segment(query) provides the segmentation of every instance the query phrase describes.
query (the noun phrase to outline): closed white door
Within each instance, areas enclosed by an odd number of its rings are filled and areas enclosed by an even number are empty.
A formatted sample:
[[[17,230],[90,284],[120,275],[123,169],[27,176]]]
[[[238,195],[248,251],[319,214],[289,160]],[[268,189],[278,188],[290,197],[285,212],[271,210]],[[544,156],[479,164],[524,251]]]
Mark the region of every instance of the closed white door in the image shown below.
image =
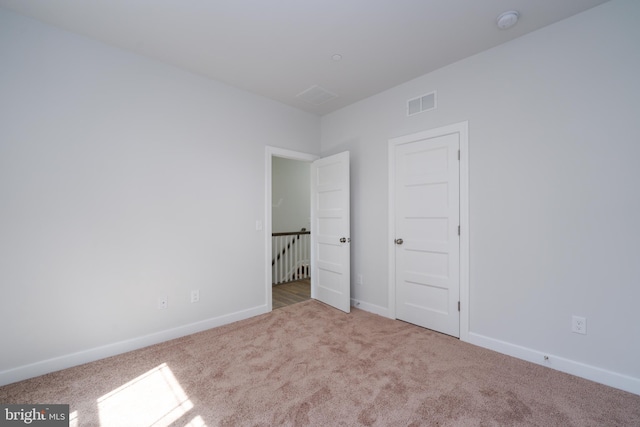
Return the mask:
[[[349,152],[344,152],[335,155],[314,161],[311,166],[311,270],[312,280],[311,297],[348,313],[350,312],[350,204],[349,171]]]
[[[459,228],[460,220],[459,133],[452,133],[396,145],[395,150],[395,256],[396,318],[456,337],[460,336],[459,298],[460,294],[460,251]]]

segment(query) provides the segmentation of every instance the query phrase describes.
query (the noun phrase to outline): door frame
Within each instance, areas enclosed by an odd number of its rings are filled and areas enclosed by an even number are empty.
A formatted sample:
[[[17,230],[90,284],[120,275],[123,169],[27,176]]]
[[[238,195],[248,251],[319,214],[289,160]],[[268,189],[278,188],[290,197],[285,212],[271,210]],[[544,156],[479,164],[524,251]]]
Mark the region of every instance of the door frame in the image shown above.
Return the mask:
[[[265,151],[265,213],[264,217],[265,249],[265,300],[266,312],[272,311],[272,267],[271,263],[272,259],[272,162],[272,157],[278,157],[307,162],[311,163],[321,157],[315,155],[271,146],[266,146]]]
[[[388,201],[388,268],[389,273],[388,280],[389,286],[388,301],[390,318],[396,319],[396,284],[395,227],[395,176],[396,172],[395,163],[395,148],[400,145],[455,133],[459,134],[460,152],[460,162],[459,166],[460,182],[459,196],[460,206],[460,285],[460,341],[469,341],[469,307],[470,299],[469,266],[469,176],[468,121],[466,121],[395,138],[388,139],[388,192],[389,196]]]

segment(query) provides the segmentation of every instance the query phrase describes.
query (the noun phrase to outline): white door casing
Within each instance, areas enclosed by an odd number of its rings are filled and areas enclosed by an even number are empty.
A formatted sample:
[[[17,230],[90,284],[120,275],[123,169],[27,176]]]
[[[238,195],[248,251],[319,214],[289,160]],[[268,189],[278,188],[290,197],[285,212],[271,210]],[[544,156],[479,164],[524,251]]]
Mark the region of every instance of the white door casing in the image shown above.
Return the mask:
[[[278,157],[301,161],[310,163],[318,158],[318,156],[310,154],[275,147],[267,146],[265,153],[265,218],[264,222],[265,244],[265,313],[272,311],[272,261],[273,257],[272,248],[272,157]],[[258,232],[260,227],[256,227]]]
[[[467,122],[389,140],[390,242],[390,313],[393,317],[450,335],[466,339],[468,332],[468,198],[467,173],[468,164],[459,154],[467,155]]]
[[[311,297],[348,313],[350,312],[350,212],[349,151],[313,161],[311,168]]]

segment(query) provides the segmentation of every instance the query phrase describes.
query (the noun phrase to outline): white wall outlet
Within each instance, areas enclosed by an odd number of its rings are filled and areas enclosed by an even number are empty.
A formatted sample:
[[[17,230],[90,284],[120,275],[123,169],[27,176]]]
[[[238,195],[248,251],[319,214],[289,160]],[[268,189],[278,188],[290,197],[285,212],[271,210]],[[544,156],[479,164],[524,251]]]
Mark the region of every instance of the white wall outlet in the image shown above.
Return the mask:
[[[192,290],[191,293],[191,303],[194,303],[199,302],[199,290]]]
[[[356,283],[359,285],[363,285],[363,276],[362,274],[358,274],[356,279]]]
[[[159,309],[167,309],[168,307],[168,300],[167,296],[160,296],[159,298],[158,296],[157,307]]]
[[[574,315],[573,317],[572,315],[572,331],[573,333],[582,334],[586,334],[586,330],[587,326],[586,322],[586,318]]]
[[[261,231],[263,228],[263,224],[261,220],[256,220],[255,227],[256,227],[256,231]]]

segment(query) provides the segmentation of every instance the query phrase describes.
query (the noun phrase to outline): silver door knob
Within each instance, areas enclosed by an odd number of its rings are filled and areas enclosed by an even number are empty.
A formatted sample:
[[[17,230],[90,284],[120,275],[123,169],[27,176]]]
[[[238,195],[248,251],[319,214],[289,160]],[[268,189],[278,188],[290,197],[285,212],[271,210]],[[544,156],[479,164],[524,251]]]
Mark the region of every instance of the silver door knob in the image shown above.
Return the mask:
[[[403,239],[401,238],[397,239],[395,239],[395,243],[398,245],[402,245],[403,243]]]
[[[346,243],[347,239],[345,237],[341,237],[343,238],[340,238],[340,242],[342,243]]]

